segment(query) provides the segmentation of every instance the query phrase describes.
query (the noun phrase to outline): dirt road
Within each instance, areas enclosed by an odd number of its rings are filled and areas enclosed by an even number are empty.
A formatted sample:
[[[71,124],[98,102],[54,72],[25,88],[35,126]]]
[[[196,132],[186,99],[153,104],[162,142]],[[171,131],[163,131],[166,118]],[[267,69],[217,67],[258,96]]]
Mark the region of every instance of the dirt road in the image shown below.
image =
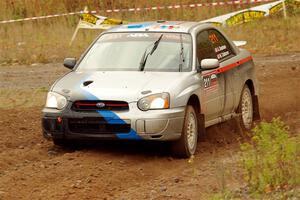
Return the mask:
[[[234,120],[208,129],[204,139],[198,143],[199,148],[193,160],[173,159],[166,144],[160,143],[114,141],[116,142],[100,142],[83,145],[75,149],[64,149],[53,146],[52,142],[43,139],[41,135],[40,118],[46,88],[58,77],[63,73],[67,71],[58,64],[48,64],[46,65],[22,66],[4,66],[0,67],[0,184],[0,199],[114,199],[207,199],[226,185],[231,188],[240,187],[242,182],[237,164],[239,145],[242,134],[236,129]],[[293,132],[300,132],[300,54],[295,54],[268,57],[262,56],[255,56],[256,69],[260,84],[260,100],[262,117],[268,120],[275,116],[280,116],[291,128]],[[229,174],[229,178],[224,179],[225,174]]]

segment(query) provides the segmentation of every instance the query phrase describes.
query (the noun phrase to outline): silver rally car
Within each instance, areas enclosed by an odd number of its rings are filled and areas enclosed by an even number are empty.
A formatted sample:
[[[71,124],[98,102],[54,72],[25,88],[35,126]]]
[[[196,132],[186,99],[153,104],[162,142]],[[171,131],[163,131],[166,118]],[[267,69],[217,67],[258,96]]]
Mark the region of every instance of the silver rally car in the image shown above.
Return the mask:
[[[171,141],[172,150],[177,156],[188,157],[194,154],[196,150],[198,135],[204,134],[205,128],[237,116],[243,129],[250,129],[255,119],[259,119],[258,92],[257,81],[255,77],[253,60],[249,52],[236,46],[238,42],[232,42],[222,31],[210,24],[193,22],[169,21],[156,21],[118,26],[101,34],[78,60],[74,58],[66,58],[63,65],[72,70],[55,82],[48,93],[42,119],[44,137],[52,138],[55,145],[67,145],[74,139],[115,139]]]

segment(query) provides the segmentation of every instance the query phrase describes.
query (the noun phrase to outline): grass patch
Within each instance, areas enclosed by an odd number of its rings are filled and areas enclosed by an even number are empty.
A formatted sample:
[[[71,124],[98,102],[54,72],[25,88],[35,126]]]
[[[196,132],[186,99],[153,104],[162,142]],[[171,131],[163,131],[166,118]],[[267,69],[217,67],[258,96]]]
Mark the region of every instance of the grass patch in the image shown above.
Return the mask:
[[[255,127],[253,131],[254,135],[252,138],[251,143],[246,143],[241,145],[242,155],[242,165],[246,172],[245,177],[251,194],[255,196],[280,191],[284,191],[300,185],[300,136],[290,137],[289,129],[279,118],[273,119],[271,123],[262,122],[259,126]]]
[[[289,129],[279,118],[275,118],[270,123],[262,122],[252,130],[253,135],[252,140],[241,145],[240,165],[243,171],[242,175],[246,184],[246,186],[237,190],[231,190],[227,188],[220,193],[214,196],[212,199],[263,199],[299,199],[300,197],[300,135],[292,135],[289,131]]]
[[[30,89],[32,90],[26,89],[0,89],[0,109],[4,109],[23,108],[30,107],[43,106],[45,103],[46,95],[48,90],[44,87],[40,87],[42,88]]]
[[[253,53],[272,55],[275,54],[282,54],[294,52],[300,52],[299,44],[295,41],[300,41],[300,15],[289,16],[286,20],[279,16],[275,16],[262,19],[241,25],[224,29],[230,37],[234,40],[246,40],[248,43],[245,48],[249,50]]]

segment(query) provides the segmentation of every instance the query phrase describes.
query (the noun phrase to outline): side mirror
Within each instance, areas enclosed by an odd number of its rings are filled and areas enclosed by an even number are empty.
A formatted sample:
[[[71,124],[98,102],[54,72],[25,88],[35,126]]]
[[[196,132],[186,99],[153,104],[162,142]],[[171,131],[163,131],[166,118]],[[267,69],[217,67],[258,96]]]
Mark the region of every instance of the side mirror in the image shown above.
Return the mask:
[[[233,41],[234,44],[238,47],[239,47],[243,46],[247,44],[247,41]]]
[[[219,67],[220,65],[219,61],[217,60],[219,59],[203,59],[201,62],[201,69],[202,71],[215,69]]]
[[[65,58],[63,65],[67,68],[69,69],[73,69],[76,64],[76,58]]]

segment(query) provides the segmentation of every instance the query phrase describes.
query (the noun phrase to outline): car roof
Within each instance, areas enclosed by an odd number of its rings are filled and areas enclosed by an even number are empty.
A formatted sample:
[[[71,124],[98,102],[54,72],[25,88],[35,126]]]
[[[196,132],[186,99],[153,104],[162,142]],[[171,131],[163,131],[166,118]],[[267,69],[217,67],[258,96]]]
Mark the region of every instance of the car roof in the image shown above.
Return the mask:
[[[203,26],[203,28],[210,27],[208,23],[195,22],[187,21],[153,21],[151,22],[141,22],[121,25],[108,30],[107,32],[141,32],[145,31],[150,32],[175,32],[186,33],[190,33],[192,29],[196,27]]]

